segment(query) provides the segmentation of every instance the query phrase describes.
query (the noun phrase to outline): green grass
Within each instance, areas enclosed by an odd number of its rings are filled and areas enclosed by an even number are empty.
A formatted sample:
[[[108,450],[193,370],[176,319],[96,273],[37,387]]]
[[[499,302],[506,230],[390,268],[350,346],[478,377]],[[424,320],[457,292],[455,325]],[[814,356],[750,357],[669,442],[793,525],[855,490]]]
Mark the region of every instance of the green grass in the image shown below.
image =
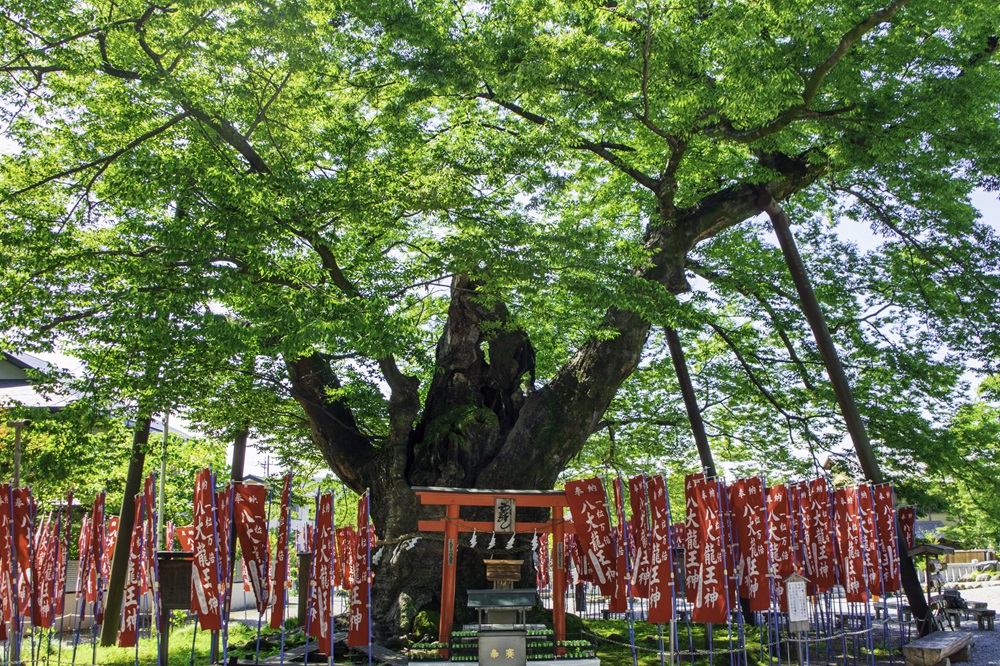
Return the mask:
[[[584,622],[584,634],[592,636],[596,643],[596,656],[601,660],[601,666],[633,666],[632,652],[629,642],[628,625],[625,620],[589,620]],[[702,624],[691,624],[679,627],[680,665],[688,666],[692,664],[690,653],[692,646],[695,653],[694,666],[709,666],[708,654],[696,654],[706,651],[706,626]],[[660,666],[658,626],[636,621],[634,627],[638,666]],[[748,666],[768,666],[778,663],[777,659],[770,659],[765,648],[762,653],[761,642],[762,636],[766,640],[763,628],[745,626],[744,631]],[[712,637],[714,654],[711,663],[715,666],[727,666],[735,661],[730,656],[729,631],[725,625],[717,625],[713,627]],[[867,660],[868,654],[863,641],[856,643],[848,639],[847,646],[848,653],[862,660]],[[821,663],[825,654],[825,642],[817,641],[813,646],[812,663]],[[831,662],[843,662],[841,643],[835,638],[831,643],[832,651]],[[890,653],[882,646],[876,644],[873,654],[876,661],[886,662]],[[669,647],[668,640],[669,630],[667,625],[663,625],[665,652]],[[783,647],[781,663],[790,663]],[[737,645],[734,627],[733,648]]]
[[[191,665],[192,639],[194,646],[194,664],[199,665],[209,665],[211,633],[199,630],[196,635],[194,622],[181,625],[175,625],[170,635],[170,652],[167,666],[187,666]],[[81,635],[74,662],[72,641],[63,641],[61,663],[69,665],[98,664],[105,666],[126,666],[136,663],[136,648],[96,647],[96,655],[91,646],[89,634]],[[256,631],[238,623],[232,623],[229,628],[230,655],[238,655],[241,659],[252,658],[254,653],[252,642],[256,641]],[[145,665],[156,664],[157,654],[157,639],[141,638],[138,642],[138,664]],[[44,655],[44,646],[41,658],[34,663],[56,664],[60,659],[58,643],[54,637],[50,647],[46,636],[36,637],[36,656],[39,645],[48,646],[48,659]],[[32,641],[25,639],[22,649],[22,656],[28,664]],[[262,639],[266,636],[277,636],[280,632],[265,627],[262,631]],[[261,659],[274,653],[277,649],[264,650],[262,641]]]
[[[623,620],[593,620],[585,622],[586,630],[596,638],[596,654],[603,666],[632,666],[633,660],[629,639],[628,624]],[[658,625],[641,622],[634,622],[635,641],[639,666],[660,666]],[[715,626],[712,634],[714,655],[712,661],[715,666],[725,666],[731,663],[729,633],[725,626]],[[690,628],[690,641],[686,627],[679,632],[680,651],[687,653],[692,642],[695,652],[706,651],[706,625],[692,624]],[[748,628],[746,635],[746,649],[750,666],[759,665],[760,645],[756,632]],[[663,624],[663,640],[664,650],[669,650],[669,627]],[[695,657],[695,664],[709,664],[707,654]],[[690,657],[684,656],[681,663],[690,664]]]

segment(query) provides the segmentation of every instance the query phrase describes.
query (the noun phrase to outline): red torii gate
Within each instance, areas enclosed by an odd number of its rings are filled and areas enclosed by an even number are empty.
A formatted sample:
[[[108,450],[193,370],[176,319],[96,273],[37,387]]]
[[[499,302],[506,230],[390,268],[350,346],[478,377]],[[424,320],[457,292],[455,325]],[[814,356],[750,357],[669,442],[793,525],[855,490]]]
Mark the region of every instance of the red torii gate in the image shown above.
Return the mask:
[[[476,532],[489,533],[494,531],[494,523],[485,521],[464,521],[459,518],[460,507],[494,507],[497,499],[513,499],[516,506],[527,508],[549,508],[552,512],[551,520],[543,522],[516,522],[513,530],[518,533],[552,533],[555,552],[552,583],[554,637],[557,645],[566,638],[565,601],[566,578],[563,535],[574,533],[573,525],[564,520],[564,509],[568,506],[565,491],[550,490],[493,490],[427,487],[413,487],[422,504],[446,506],[446,518],[439,520],[420,520],[417,527],[421,532],[444,532],[444,543],[439,638],[439,642],[448,643],[454,618],[457,538],[459,532]],[[557,647],[557,654],[565,653],[564,647]]]

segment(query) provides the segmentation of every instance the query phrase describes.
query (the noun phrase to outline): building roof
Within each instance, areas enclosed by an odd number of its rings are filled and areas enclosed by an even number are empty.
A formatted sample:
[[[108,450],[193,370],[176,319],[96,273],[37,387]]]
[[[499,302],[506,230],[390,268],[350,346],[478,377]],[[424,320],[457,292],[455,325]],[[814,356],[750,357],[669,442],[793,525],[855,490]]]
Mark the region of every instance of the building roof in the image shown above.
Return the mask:
[[[32,408],[46,408],[52,411],[57,411],[80,399],[81,395],[76,392],[64,389],[42,393],[36,389],[34,379],[28,375],[28,371],[48,372],[56,367],[44,360],[29,354],[0,351],[0,408],[17,405]],[[172,424],[169,428],[171,434],[186,440],[195,437],[191,433]],[[163,421],[153,419],[150,426],[150,434],[162,434],[164,427]],[[128,419],[124,422],[131,428],[135,425],[134,420]]]
[[[29,354],[0,351],[0,407],[16,405],[35,408],[46,408],[52,411],[61,409],[77,399],[76,395],[68,391],[41,392],[35,388],[34,383],[28,375],[28,371],[46,372],[54,367],[47,362]]]

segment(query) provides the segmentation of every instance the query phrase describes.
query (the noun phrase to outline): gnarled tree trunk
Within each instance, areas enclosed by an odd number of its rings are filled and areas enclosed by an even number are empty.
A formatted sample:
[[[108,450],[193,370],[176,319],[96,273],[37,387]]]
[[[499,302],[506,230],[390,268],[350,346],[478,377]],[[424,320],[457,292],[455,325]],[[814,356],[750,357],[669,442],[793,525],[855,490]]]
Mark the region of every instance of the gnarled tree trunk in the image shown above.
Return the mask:
[[[593,340],[584,344],[564,367],[534,391],[534,351],[524,331],[508,326],[508,312],[503,305],[485,307],[477,297],[477,283],[464,274],[453,280],[448,318],[436,349],[437,372],[421,405],[417,380],[400,372],[392,356],[377,360],[391,391],[389,437],[377,446],[360,430],[349,407],[326,390],[341,385],[325,356],[319,353],[287,361],[294,394],[310,420],[313,439],[339,477],[355,491],[371,490],[371,515],[380,539],[388,545],[374,571],[373,614],[381,639],[408,629],[414,615],[422,608],[439,608],[442,543],[425,534],[412,550],[395,546],[417,535],[418,519],[441,516],[421,507],[412,486],[443,486],[477,488],[548,489],[594,431],[621,384],[637,368],[651,324],[630,310],[611,308],[605,313],[603,327],[618,333],[610,339]],[[635,274],[676,294],[689,289],[684,274],[686,255],[696,243],[757,213],[757,190],[737,187],[710,195],[689,209],[674,209],[667,187],[644,239],[653,261],[635,270]],[[787,158],[782,179],[761,186],[777,198],[783,198],[811,182],[821,172],[800,160]],[[465,549],[459,557],[459,575],[474,578],[482,572],[476,565],[479,557]]]

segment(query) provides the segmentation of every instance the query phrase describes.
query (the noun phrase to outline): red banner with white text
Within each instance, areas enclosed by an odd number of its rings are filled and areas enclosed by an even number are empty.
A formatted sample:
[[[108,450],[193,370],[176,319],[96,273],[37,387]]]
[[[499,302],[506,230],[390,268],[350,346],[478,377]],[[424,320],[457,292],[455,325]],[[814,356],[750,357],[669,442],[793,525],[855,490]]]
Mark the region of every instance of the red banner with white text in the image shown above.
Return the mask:
[[[288,544],[290,512],[290,490],[292,474],[288,473],[284,478],[279,513],[278,531],[276,545],[274,571],[272,582],[272,591],[275,602],[272,608],[272,613],[269,626],[273,629],[280,628],[284,620],[284,613],[287,588],[289,584],[289,551]]]
[[[143,490],[144,514],[142,542],[143,546],[143,554],[141,571],[142,587],[142,592],[146,593],[158,580],[157,548],[156,513],[156,478],[154,474],[150,474],[145,481]],[[154,620],[159,623],[159,617]]]
[[[794,554],[788,487],[784,485],[778,485],[767,489],[768,533],[768,542],[771,561],[775,574],[774,582],[775,596],[782,612],[787,612],[787,599],[784,582],[786,578],[796,572],[796,561]]]
[[[175,528],[175,534],[181,550],[183,552],[194,552],[194,539],[195,529],[193,525],[190,526],[180,526]]]
[[[702,481],[697,497],[698,529],[698,541],[701,553],[696,582],[696,594],[691,621],[705,623],[725,623],[728,618],[728,597],[725,543],[718,481]]]
[[[856,487],[848,487],[835,491],[835,526],[837,537],[841,582],[845,590],[845,597],[847,602],[868,602],[864,573],[864,564],[861,540],[861,524],[858,506],[858,493]]]
[[[609,601],[608,610],[613,613],[623,613],[627,611],[627,601],[629,593],[629,553],[628,542],[630,535],[627,531],[623,501],[623,485],[619,476],[612,480],[614,505],[617,521],[614,530],[614,541],[615,567],[617,574],[617,584]]]
[[[17,488],[12,491],[13,511],[13,526],[14,548],[17,565],[17,591],[19,611],[23,616],[30,616],[37,620],[37,612],[32,612],[32,571],[31,542],[33,533],[34,513],[34,501],[28,488]]]
[[[674,589],[672,582],[672,546],[671,542],[669,505],[663,476],[655,475],[648,479],[648,492],[652,531],[650,542],[650,572],[648,622],[653,623],[666,623],[673,619]]]
[[[370,576],[369,563],[371,539],[369,512],[369,497],[366,493],[358,502],[357,546],[356,555],[356,572],[354,584],[351,589],[348,616],[349,623],[347,642],[348,647],[358,647],[370,645]]]
[[[219,550],[215,506],[214,479],[209,469],[204,469],[196,475],[193,509],[193,557],[191,610],[197,614],[202,630],[222,630],[221,612],[222,596]]]
[[[914,548],[915,544],[915,525],[916,511],[915,507],[900,507],[897,512],[900,529],[908,549]]]
[[[606,495],[602,481],[598,477],[584,480],[568,482],[565,487],[567,499],[572,516],[581,552],[581,557],[591,569],[602,594],[609,596],[615,596],[618,585],[618,572],[615,565],[616,554]]]
[[[884,592],[888,594],[901,589],[900,566],[896,528],[896,521],[894,505],[894,493],[891,484],[882,484],[874,487],[874,508],[876,516],[878,537],[879,558]]]
[[[15,587],[13,545],[12,491],[10,485],[4,484],[0,486],[0,605],[2,605],[2,621],[5,622],[10,620],[15,612],[16,604],[14,592]]]
[[[768,557],[765,525],[766,513],[766,501],[763,484],[759,477],[736,480],[729,489],[729,498],[733,525],[739,546],[740,557],[738,565],[740,597],[748,599],[750,611],[767,611],[770,606],[770,587],[768,581]]]
[[[836,561],[830,492],[826,479],[817,478],[808,482],[808,494],[803,496],[803,515],[805,539],[805,558],[804,574],[819,592],[829,591],[836,583]]]
[[[702,473],[685,476],[685,509],[684,540],[685,558],[684,568],[685,574],[685,595],[687,602],[692,603],[698,598],[700,564],[703,558],[700,523],[701,517],[698,509],[700,493],[706,482]]]
[[[118,647],[135,647],[137,639],[137,628],[139,600],[141,595],[141,572],[143,554],[142,539],[143,529],[134,529],[130,539],[129,556],[122,603],[122,617],[118,637]],[[135,510],[135,520],[137,525],[144,522],[143,508],[144,498],[141,494],[134,498]]]
[[[651,541],[648,504],[647,499],[647,480],[644,474],[629,479],[630,506],[632,513],[632,520],[630,527],[632,537],[631,541],[635,547],[635,551],[632,555],[631,585],[633,598],[648,598],[650,594],[650,561]]]
[[[878,596],[882,596],[881,564],[879,560],[879,547],[877,535],[877,528],[873,500],[870,485],[861,483],[858,487],[858,496],[859,514],[861,530],[862,550],[866,582],[869,593]]]
[[[334,565],[333,542],[333,498],[331,493],[319,497],[315,524],[313,550],[310,573],[309,612],[309,635],[318,639],[320,653],[327,655],[331,655],[332,579],[332,569]]]
[[[251,587],[257,600],[256,606],[259,614],[263,614],[269,605],[269,573],[270,569],[266,511],[267,491],[266,486],[237,483],[233,485],[235,492],[234,510],[237,534],[242,551],[244,564],[249,575]]]

